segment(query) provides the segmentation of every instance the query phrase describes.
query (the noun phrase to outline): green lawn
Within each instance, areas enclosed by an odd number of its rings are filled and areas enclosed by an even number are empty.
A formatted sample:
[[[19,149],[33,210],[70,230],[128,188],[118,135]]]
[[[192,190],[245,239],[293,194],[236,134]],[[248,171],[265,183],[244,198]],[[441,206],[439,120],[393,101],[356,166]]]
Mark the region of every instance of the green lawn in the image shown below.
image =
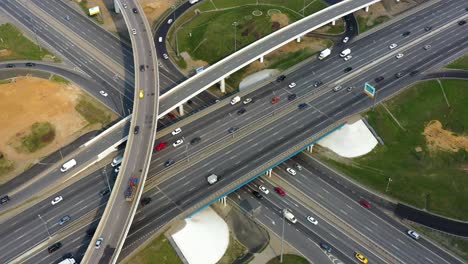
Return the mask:
[[[196,8],[205,11],[212,10],[212,12],[204,12],[198,15],[194,16],[192,12],[188,12],[176,21],[178,44],[180,53],[186,51],[195,59],[204,60],[211,64],[216,62],[234,52],[235,48],[235,41],[238,50],[276,30],[268,14],[269,10],[275,9],[287,15],[289,19],[289,24],[302,18],[302,14],[300,10],[303,4],[303,0],[276,0],[260,1],[260,3],[267,3],[270,5],[256,5],[254,0],[243,0],[239,1],[227,0],[214,0],[201,2]],[[306,9],[306,13],[319,10],[327,6],[321,1],[315,1]],[[171,46],[175,47],[175,33],[172,28],[169,39]],[[258,16],[252,15],[254,11],[260,11],[262,15]],[[224,10],[214,11],[217,8],[230,8]],[[232,23],[238,22],[236,30]],[[245,5],[251,3],[255,5]],[[306,1],[306,4],[311,1]]]
[[[112,115],[108,112],[110,111],[94,99],[86,95],[82,95],[78,103],[75,108],[88,122],[89,124],[93,124],[100,123],[103,127],[107,125],[112,119]]]
[[[41,48],[23,35],[20,31],[11,24],[7,23],[0,26],[0,50],[5,50],[9,53],[8,55],[0,56],[0,61],[17,60],[41,60],[47,55],[52,55],[47,49]]]
[[[267,264],[308,264],[310,263],[304,258],[300,256],[296,255],[289,254],[285,254],[284,256],[283,254],[283,261],[284,262],[280,263],[280,259],[279,256],[274,258],[267,262]]]
[[[0,154],[0,176],[9,172],[13,170],[14,168],[14,162],[10,160],[6,159],[6,158],[1,152]]]
[[[132,257],[130,261],[126,262],[128,264],[182,264],[182,262],[177,255],[177,254],[170,243],[163,234],[155,239],[148,245],[137,253],[136,255]]]
[[[430,81],[418,84],[389,101],[385,103],[389,109],[406,130],[401,129],[381,106],[376,107],[375,111],[366,112],[370,123],[385,142],[385,146],[378,145],[371,153],[359,158],[352,159],[352,165],[347,165],[336,161],[328,160],[346,174],[359,182],[380,192],[384,192],[389,178],[393,179],[387,194],[404,202],[443,215],[468,221],[468,211],[466,206],[468,202],[468,177],[466,169],[468,162],[468,152],[462,149],[457,152],[429,152],[423,132],[426,124],[432,120],[440,120],[444,129],[452,131],[458,135],[468,136],[468,82],[459,80],[446,80],[441,81],[451,107],[447,106],[440,87],[437,81]],[[421,148],[421,152],[416,151],[417,146]]]
[[[234,263],[235,260],[241,257],[245,254],[247,249],[230,234],[230,239],[228,247],[225,253],[221,259],[216,263],[218,264],[229,264]]]
[[[452,63],[446,66],[447,68],[451,69],[455,69],[468,70],[468,55],[466,55],[458,59]]]
[[[32,153],[46,146],[54,140],[55,136],[55,128],[51,123],[47,122],[35,122],[31,127],[31,133],[21,138],[21,146],[28,152]]]
[[[71,83],[71,82],[64,78],[60,76],[56,75],[52,75],[51,79],[50,80],[54,82],[60,83],[67,84],[67,85]]]
[[[361,34],[370,29],[389,20],[390,18],[387,16],[382,16],[378,17],[371,23],[369,23],[369,19],[364,17],[358,16],[357,17],[359,29],[359,33]]]

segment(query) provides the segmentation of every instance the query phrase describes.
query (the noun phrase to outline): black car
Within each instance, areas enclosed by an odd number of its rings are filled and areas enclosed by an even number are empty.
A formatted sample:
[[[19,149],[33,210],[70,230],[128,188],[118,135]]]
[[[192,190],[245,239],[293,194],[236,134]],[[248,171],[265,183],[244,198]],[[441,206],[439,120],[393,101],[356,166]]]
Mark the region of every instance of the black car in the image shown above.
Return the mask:
[[[187,103],[188,105],[192,105],[193,103],[193,101],[192,100],[188,100]]]
[[[263,199],[263,196],[257,191],[252,191],[252,194],[258,199]]]
[[[409,31],[407,31],[403,33],[403,34],[401,35],[405,37],[410,35],[412,33]]]
[[[170,159],[168,160],[164,163],[165,168],[166,167],[168,167],[174,164],[176,162],[172,159]]]
[[[144,65],[140,65],[139,68],[141,72],[144,72],[145,70],[145,66]]]
[[[134,130],[134,134],[138,134],[139,132],[139,126],[135,126]]]
[[[281,81],[285,80],[286,76],[285,75],[281,75],[279,76],[278,76],[276,80],[277,82],[281,82]]]
[[[25,64],[27,67],[33,67],[37,64],[30,62],[29,62]]]
[[[134,8],[132,9],[133,13],[137,14],[138,12],[137,8]]]
[[[348,67],[344,69],[345,74],[346,73],[351,71],[352,69],[352,67]]]
[[[466,24],[466,21],[464,20],[462,20],[458,22],[458,25],[462,25]]]
[[[228,129],[228,133],[233,133],[237,131],[238,129],[238,127],[232,127]]]
[[[6,67],[9,68],[13,68],[17,66],[14,64],[7,64]]]
[[[62,244],[61,242],[58,242],[48,247],[48,252],[51,253],[52,253],[61,248]]]
[[[141,200],[141,205],[144,206],[149,204],[152,200],[152,198],[148,197],[146,197]]]
[[[432,26],[426,26],[424,29],[426,32],[431,30],[432,28]]]
[[[0,204],[2,204],[7,203],[10,199],[8,195],[3,196],[5,197],[0,198]]]
[[[190,143],[193,145],[194,145],[200,142],[201,140],[201,138],[200,137],[196,137],[192,139]]]
[[[295,99],[296,99],[297,95],[296,97],[296,94],[291,94],[289,95],[288,96],[288,100],[291,101]]]
[[[379,82],[385,79],[384,78],[383,76],[378,76],[380,77],[375,78],[375,82]]]
[[[306,103],[301,103],[303,104],[299,104],[298,107],[300,109],[304,109],[308,107],[308,104]]]
[[[350,92],[355,88],[353,86],[349,86],[348,88],[347,86],[347,91]]]
[[[238,110],[237,113],[239,115],[241,115],[245,113],[246,111],[246,109],[244,108],[242,108]]]
[[[100,196],[104,196],[110,193],[110,191],[107,187],[105,190],[100,191],[99,195],[100,193]]]
[[[332,250],[331,246],[326,243],[322,242],[320,243],[320,247],[326,251],[326,252],[330,253]]]
[[[321,81],[315,81],[313,85],[315,88],[316,88],[322,85],[324,83]]]
[[[92,228],[92,229],[87,230],[87,236],[89,237],[93,237],[96,230],[96,228]]]

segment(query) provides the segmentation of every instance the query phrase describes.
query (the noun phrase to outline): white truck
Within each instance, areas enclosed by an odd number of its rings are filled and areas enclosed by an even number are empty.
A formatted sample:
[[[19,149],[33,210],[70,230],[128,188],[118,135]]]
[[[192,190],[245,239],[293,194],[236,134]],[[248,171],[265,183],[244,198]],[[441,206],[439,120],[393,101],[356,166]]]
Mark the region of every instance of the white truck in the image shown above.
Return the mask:
[[[327,57],[331,54],[331,49],[328,49],[328,48],[320,52],[318,59],[321,60],[322,60]]]
[[[340,57],[344,58],[345,57],[351,53],[351,48],[350,50],[349,48],[344,50],[340,53]]]
[[[239,96],[234,96],[236,97],[232,98],[231,103],[230,101],[231,105],[234,105],[241,101],[241,97]]]
[[[57,264],[75,264],[76,262],[74,258],[67,258],[65,259],[64,259],[60,262]]]
[[[286,211],[283,211],[283,214],[285,218],[289,221],[294,224],[295,222],[296,224],[297,220],[293,214],[288,211],[284,210]]]
[[[207,177],[207,180],[210,185],[212,185],[218,181],[218,176],[214,174],[211,174],[211,175]]]

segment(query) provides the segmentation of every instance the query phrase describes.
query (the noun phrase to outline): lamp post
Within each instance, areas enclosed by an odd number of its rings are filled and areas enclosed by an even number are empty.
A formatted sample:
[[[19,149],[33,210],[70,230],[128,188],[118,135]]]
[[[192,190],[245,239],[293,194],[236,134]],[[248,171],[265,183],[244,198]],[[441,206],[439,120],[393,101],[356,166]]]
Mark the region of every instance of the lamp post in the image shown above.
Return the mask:
[[[236,53],[237,48],[236,31],[238,23],[236,20],[232,25],[234,26],[234,35],[235,39],[234,43],[235,51]]]
[[[289,211],[287,209],[283,209],[282,211],[283,217],[282,227],[281,242],[280,259],[280,263],[283,263],[283,259],[284,243],[284,234],[285,218],[285,213]]]
[[[47,223],[48,222],[45,222],[42,218],[40,214],[38,214],[39,219],[42,221],[45,227],[49,237],[50,240],[51,236],[51,235],[48,228]]]
[[[110,192],[111,190],[111,189],[109,181],[107,174],[106,166],[105,165],[103,171],[106,179],[109,190]]]
[[[388,180],[385,192],[389,192],[388,191],[390,183],[391,181],[392,183],[392,180],[389,176]]]
[[[178,38],[178,30],[176,25],[174,25],[175,27],[175,34],[176,50],[177,56],[179,56]],[[176,10],[176,6],[174,5],[172,5],[171,8],[175,10],[173,11],[174,19],[173,23],[175,23],[176,13],[175,14]]]

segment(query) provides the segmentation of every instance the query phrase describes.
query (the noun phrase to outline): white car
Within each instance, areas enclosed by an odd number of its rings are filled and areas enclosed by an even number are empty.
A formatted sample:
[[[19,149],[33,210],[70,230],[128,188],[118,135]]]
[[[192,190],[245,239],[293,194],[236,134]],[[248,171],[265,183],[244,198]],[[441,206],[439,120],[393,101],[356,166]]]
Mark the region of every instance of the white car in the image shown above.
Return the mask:
[[[398,44],[394,43],[390,45],[389,48],[389,49],[393,49],[397,47],[397,45]]]
[[[289,88],[294,88],[296,85],[297,84],[293,82],[289,84]]]
[[[107,94],[106,92],[101,90],[100,93],[102,96],[107,97],[108,96],[108,92]]]
[[[173,146],[176,147],[180,145],[184,142],[183,139],[178,139],[177,141],[173,143]]]
[[[265,194],[268,194],[269,192],[269,190],[265,187],[261,185],[257,188],[259,188],[259,190]]]
[[[396,58],[399,59],[403,57],[405,55],[401,53],[400,53],[396,55]]]
[[[120,170],[120,166],[119,166],[115,168],[114,171],[116,173],[118,173]]]
[[[416,240],[418,240],[420,237],[420,235],[416,232],[412,230],[408,230],[407,233],[409,236]]]
[[[181,128],[177,128],[171,132],[172,135],[176,135],[180,133],[181,133],[182,129],[181,131]]]
[[[244,100],[243,103],[245,105],[250,103],[251,101],[252,103],[252,99],[250,98],[248,98]]]
[[[103,238],[101,237],[99,237],[96,242],[95,244],[95,248],[98,249],[100,248],[103,241]]]
[[[352,55],[349,55],[343,58],[345,59],[343,60],[347,61],[351,59],[352,57]]]
[[[135,35],[136,35],[136,29],[132,29],[132,34]]]
[[[62,196],[58,196],[54,198],[51,202],[52,205],[56,205],[57,204],[63,200],[63,197]]]
[[[349,41],[349,37],[345,37],[342,41],[343,43],[347,43]]]
[[[318,221],[312,217],[311,216],[307,216],[307,220],[313,224],[316,225],[318,224]]]
[[[288,167],[287,169],[286,167],[286,171],[290,174],[294,176],[295,174],[296,176],[296,171],[293,169]]]
[[[167,60],[169,58],[168,54],[164,53],[163,56],[163,58]]]
[[[172,19],[168,19],[167,23],[170,24],[174,21]]]

